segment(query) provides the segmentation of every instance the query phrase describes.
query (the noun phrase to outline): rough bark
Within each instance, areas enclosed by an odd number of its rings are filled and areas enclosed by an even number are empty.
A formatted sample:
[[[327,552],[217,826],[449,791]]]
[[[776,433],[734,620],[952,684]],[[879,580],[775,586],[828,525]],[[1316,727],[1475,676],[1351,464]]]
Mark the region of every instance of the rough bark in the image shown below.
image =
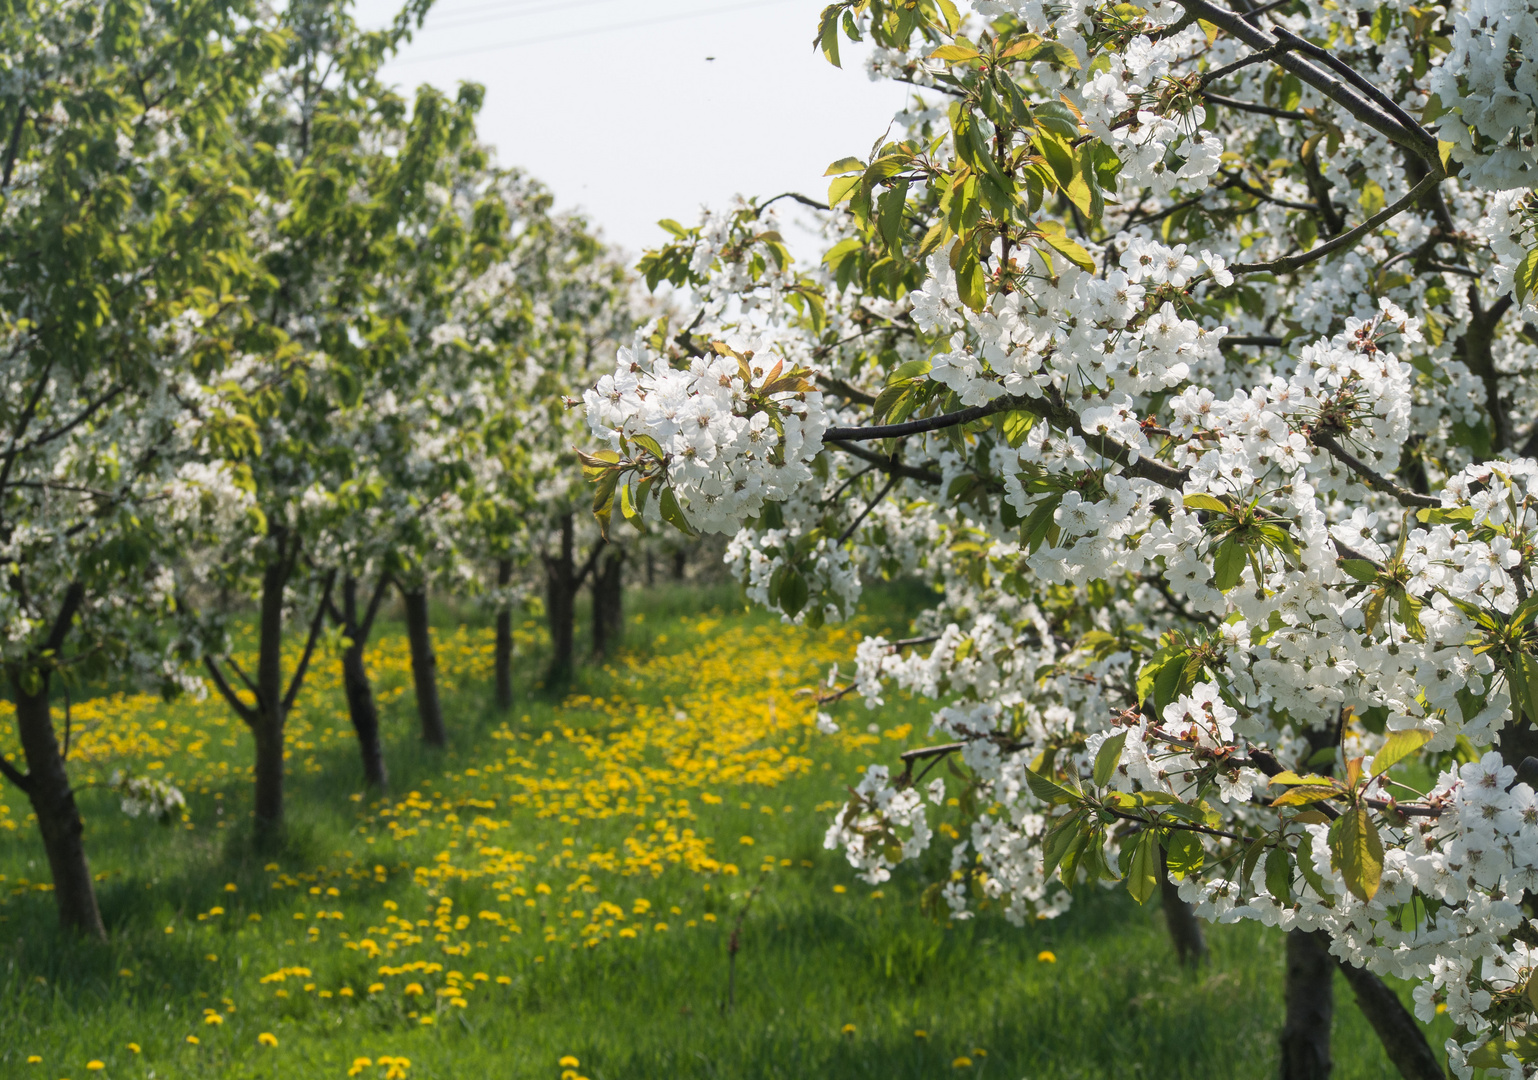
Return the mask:
[[[83,825],[51,718],[48,672],[33,670],[33,686],[29,692],[24,674],[12,669],[10,680],[15,704],[17,729],[28,771],[23,786],[37,818],[51,872],[54,897],[61,926],[102,940],[106,936],[83,843]]]
[[[413,676],[422,738],[429,745],[441,747],[447,745],[446,730],[439,697],[436,677],[437,663],[430,632],[427,590],[425,584],[409,588],[401,587],[411,654]]]
[[[252,732],[255,745],[254,838],[258,849],[272,848],[281,843],[284,812],[284,731],[286,720],[304,680],[329,606],[334,572],[327,572],[302,653],[284,691],[282,660],[284,594],[299,552],[299,542],[290,543],[284,530],[274,530],[268,560],[264,567],[259,620],[257,677],[252,683],[230,657],[223,662],[208,655],[203,661],[221,695]],[[255,699],[251,705],[241,700],[225,675],[226,665],[237,674]]]
[[[1416,1018],[1406,1009],[1397,994],[1380,978],[1368,970],[1341,962],[1338,966],[1351,986],[1359,1008],[1377,1033],[1389,1058],[1405,1080],[1445,1080],[1446,1075]]]
[[[382,791],[388,787],[388,776],[381,743],[379,714],[364,660],[364,649],[371,632],[372,623],[385,582],[381,581],[367,611],[361,617],[357,600],[357,580],[350,575],[343,581],[343,606],[341,612],[333,612],[351,644],[344,649],[341,660],[344,690],[351,722],[358,740],[366,785]]]
[[[1177,884],[1169,877],[1161,848],[1159,879],[1162,905],[1168,932],[1180,963],[1189,967],[1200,966],[1208,957],[1208,949],[1201,923],[1190,904],[1180,898]]]
[[[593,650],[594,655],[605,658],[612,656],[622,643],[624,626],[623,615],[623,573],[626,556],[625,550],[610,547],[600,560],[591,582]]]
[[[1286,950],[1285,1023],[1280,1039],[1280,1080],[1327,1080],[1332,1070],[1330,1043],[1333,1014],[1333,977],[1336,965],[1328,950],[1328,939],[1321,932],[1294,931],[1288,932]]]
[[[559,553],[544,557],[546,573],[546,604],[552,652],[546,679],[547,686],[556,687],[568,682],[574,669],[575,579],[573,522],[571,513],[561,519]]]
[[[497,608],[495,631],[494,669],[495,677],[495,704],[497,709],[506,711],[511,708],[513,697],[511,667],[513,646],[511,624],[511,607],[504,599]],[[497,561],[497,583],[500,588],[505,589],[511,581],[512,567],[511,559],[504,558]]]
[[[272,847],[281,836],[284,813],[284,732],[286,716],[283,687],[281,650],[282,646],[284,594],[292,568],[292,559],[284,550],[280,538],[276,556],[270,559],[264,570],[260,609],[258,665],[255,691],[256,703],[253,715],[249,721],[256,744],[255,777],[255,834],[259,846]]]

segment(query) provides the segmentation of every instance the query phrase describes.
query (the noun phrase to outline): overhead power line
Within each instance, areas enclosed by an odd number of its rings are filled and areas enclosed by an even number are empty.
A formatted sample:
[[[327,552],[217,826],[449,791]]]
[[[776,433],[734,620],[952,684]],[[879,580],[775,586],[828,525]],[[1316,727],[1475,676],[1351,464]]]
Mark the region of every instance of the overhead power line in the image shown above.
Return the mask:
[[[752,2],[701,9],[648,19],[578,29],[539,37],[434,53],[420,56],[404,56],[395,63],[405,65],[505,50],[585,37],[622,30],[634,29],[689,19],[705,17],[756,8],[783,5],[793,0],[755,0]],[[576,6],[569,4],[564,7]]]

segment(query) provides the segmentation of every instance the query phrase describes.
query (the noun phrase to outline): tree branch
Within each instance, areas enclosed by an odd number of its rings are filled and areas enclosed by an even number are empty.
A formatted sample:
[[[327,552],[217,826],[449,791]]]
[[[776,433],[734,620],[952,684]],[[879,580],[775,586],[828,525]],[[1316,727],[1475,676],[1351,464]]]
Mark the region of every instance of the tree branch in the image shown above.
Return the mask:
[[[841,545],[851,537],[865,519],[872,511],[887,495],[900,477],[894,473],[889,478],[886,484],[861,513],[840,536],[838,542]]]
[[[29,775],[21,773],[4,755],[0,753],[0,774],[24,792],[30,793],[31,787],[31,779]]]
[[[1370,488],[1392,496],[1403,506],[1424,508],[1443,506],[1439,498],[1420,494],[1390,480],[1347,451],[1332,435],[1314,431],[1311,441],[1364,479]]]
[[[824,442],[852,456],[869,462],[875,467],[888,473],[928,484],[939,485],[943,479],[940,473],[929,470],[907,465],[865,449],[853,443],[825,438]]]
[[[1423,158],[1437,175],[1443,174],[1435,140],[1407,118],[1397,104],[1387,109],[1378,99],[1382,96],[1368,82],[1366,91],[1358,84],[1367,82],[1327,52],[1279,27],[1275,36],[1247,22],[1244,17],[1207,0],[1176,0],[1185,11],[1219,27],[1319,91],[1364,124]],[[1302,56],[1299,52],[1323,61],[1332,69],[1341,70],[1351,85]],[[1228,74],[1237,67],[1233,64],[1208,75],[1203,84]],[[1236,62],[1240,67],[1252,57]]]
[[[1375,229],[1411,206],[1428,190],[1436,186],[1443,177],[1436,173],[1429,173],[1404,196],[1358,226],[1307,252],[1263,263],[1241,264],[1228,267],[1233,274],[1272,273],[1289,273],[1337,251],[1351,246]]]
[[[212,656],[203,656],[204,664],[220,693],[240,718],[249,726],[254,727],[257,714],[256,710],[242,702],[225,677]]]
[[[291,710],[305,676],[323,621],[335,576],[335,569],[327,572],[323,587],[323,596],[311,621],[305,648],[293,674],[289,687],[282,700],[282,708],[285,715]]]

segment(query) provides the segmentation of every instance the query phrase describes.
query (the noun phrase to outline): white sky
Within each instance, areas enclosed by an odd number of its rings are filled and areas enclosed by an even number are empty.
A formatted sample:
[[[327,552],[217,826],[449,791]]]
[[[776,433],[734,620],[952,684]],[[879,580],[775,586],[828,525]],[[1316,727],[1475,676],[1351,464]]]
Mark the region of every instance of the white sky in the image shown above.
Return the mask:
[[[464,80],[487,87],[480,130],[504,164],[520,166],[552,188],[561,208],[581,207],[610,240],[635,255],[666,235],[654,223],[664,217],[694,225],[701,205],[722,206],[733,194],[771,196],[790,189],[824,199],[826,165],[851,153],[862,158],[906,99],[901,87],[867,80],[858,48],[843,49],[844,69],[834,69],[811,44],[824,0],[439,0],[414,40],[384,70],[387,79],[409,89],[425,81],[451,92]],[[399,0],[357,0],[357,17],[365,27],[386,24]]]

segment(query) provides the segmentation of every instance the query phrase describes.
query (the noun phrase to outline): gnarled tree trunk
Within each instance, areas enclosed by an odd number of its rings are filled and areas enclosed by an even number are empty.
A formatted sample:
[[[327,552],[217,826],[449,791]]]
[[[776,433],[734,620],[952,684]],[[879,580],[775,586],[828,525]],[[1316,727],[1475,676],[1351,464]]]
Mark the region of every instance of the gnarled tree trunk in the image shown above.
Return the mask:
[[[431,638],[427,589],[425,583],[409,588],[401,587],[411,655],[414,684],[422,737],[426,743],[438,747],[446,746],[446,729],[440,703],[436,677],[437,661]]]
[[[546,594],[547,616],[552,645],[552,655],[546,678],[546,686],[553,688],[561,687],[569,681],[575,669],[574,649],[576,606],[577,597],[588,575],[594,568],[605,542],[599,539],[580,570],[576,569],[573,513],[568,512],[560,518],[560,543],[556,554],[544,554],[543,559],[546,572]]]
[[[622,643],[624,626],[623,615],[623,575],[626,553],[623,549],[609,547],[599,562],[591,584],[592,603],[593,655],[605,658],[612,656]]]
[[[1208,957],[1208,948],[1200,921],[1195,914],[1193,908],[1179,896],[1178,884],[1169,877],[1162,847],[1160,853],[1159,878],[1162,905],[1167,928],[1179,962],[1188,967],[1200,966]]]
[[[1333,1011],[1333,977],[1336,965],[1328,950],[1328,939],[1320,931],[1288,931],[1286,949],[1285,1020],[1280,1039],[1280,1080],[1327,1080],[1332,1070],[1330,1046]]]
[[[495,705],[500,711],[510,709],[512,704],[512,686],[511,665],[513,648],[511,624],[511,608],[505,598],[500,601],[497,609],[495,627],[494,671],[495,679]],[[497,585],[504,590],[511,582],[512,559],[504,558],[497,561]]]
[[[378,710],[364,661],[364,651],[380,601],[387,585],[387,579],[382,577],[366,611],[361,618],[357,601],[357,580],[350,575],[343,581],[343,604],[341,612],[333,609],[332,613],[350,643],[344,650],[341,659],[344,689],[351,721],[358,739],[365,781],[368,786],[382,791],[387,788],[388,776],[383,754]]]
[[[264,571],[260,608],[257,677],[252,683],[230,657],[226,662],[255,697],[254,705],[243,702],[232,687],[218,659],[206,655],[203,661],[221,695],[252,732],[255,745],[254,838],[258,848],[269,849],[281,843],[284,813],[284,733],[286,718],[302,685],[330,603],[334,570],[325,575],[322,594],[310,623],[305,647],[284,691],[282,661],[284,594],[299,553],[299,539],[290,539],[284,529],[273,530],[271,549]]]
[[[106,936],[83,843],[84,828],[52,721],[49,693],[51,677],[46,662],[29,666],[12,666],[8,673],[13,694],[18,735],[28,772],[24,776],[2,759],[5,775],[26,793],[37,818],[51,872],[54,896],[61,925],[102,940]],[[67,591],[43,654],[58,653],[85,595],[82,587],[73,583]]]
[[[255,769],[255,833],[259,846],[272,847],[281,837],[284,813],[284,739],[287,709],[284,699],[281,650],[282,646],[284,594],[294,560],[283,555],[281,542],[278,556],[270,560],[264,570],[260,609],[258,665],[255,691],[256,707],[248,723],[252,729],[256,746]]]
[[[1415,1017],[1406,1009],[1396,993],[1374,973],[1342,961],[1337,964],[1351,986],[1359,1008],[1377,1033],[1388,1056],[1405,1080],[1445,1080],[1446,1074]]]

